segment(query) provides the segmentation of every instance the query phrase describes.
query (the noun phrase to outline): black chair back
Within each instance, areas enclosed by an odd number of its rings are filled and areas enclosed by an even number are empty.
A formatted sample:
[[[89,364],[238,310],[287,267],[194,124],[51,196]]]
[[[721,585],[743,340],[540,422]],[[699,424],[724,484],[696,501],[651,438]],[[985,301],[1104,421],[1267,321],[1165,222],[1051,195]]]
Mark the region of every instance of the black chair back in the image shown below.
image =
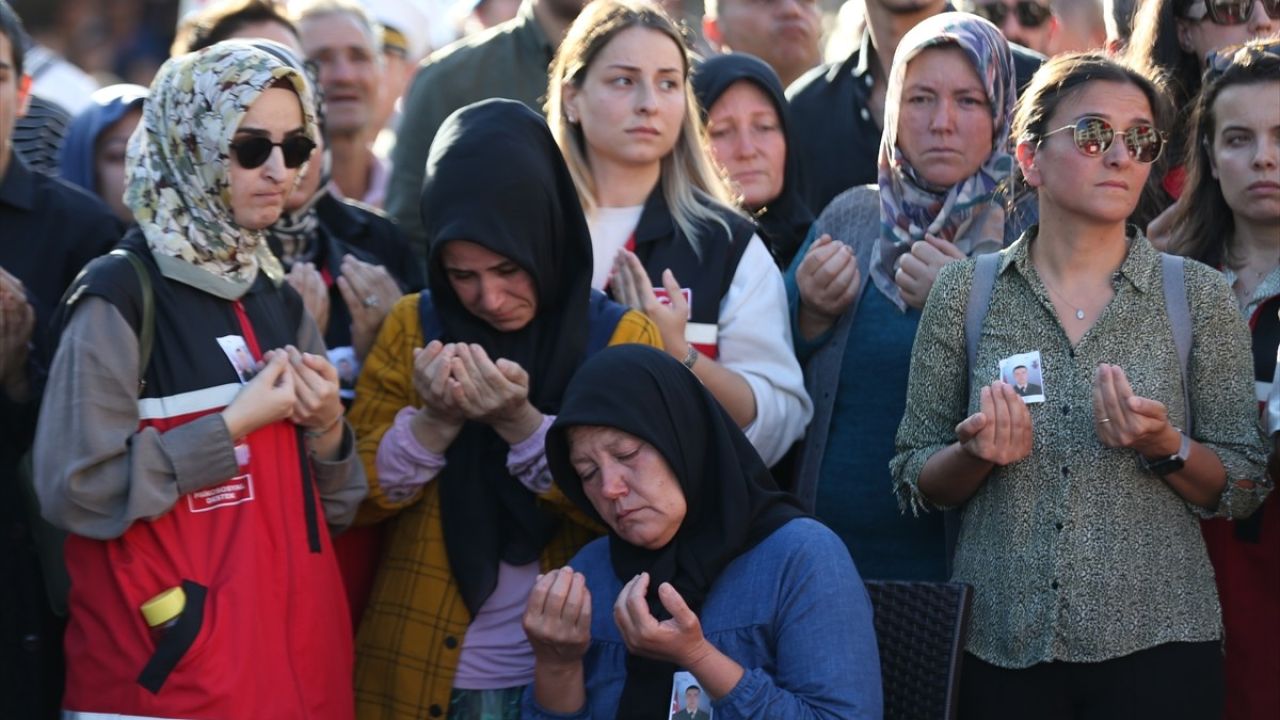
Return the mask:
[[[949,582],[880,581],[869,580],[865,582],[873,607],[882,674],[885,720],[950,720],[956,717],[959,697],[960,668],[970,614],[972,588],[966,584]]]

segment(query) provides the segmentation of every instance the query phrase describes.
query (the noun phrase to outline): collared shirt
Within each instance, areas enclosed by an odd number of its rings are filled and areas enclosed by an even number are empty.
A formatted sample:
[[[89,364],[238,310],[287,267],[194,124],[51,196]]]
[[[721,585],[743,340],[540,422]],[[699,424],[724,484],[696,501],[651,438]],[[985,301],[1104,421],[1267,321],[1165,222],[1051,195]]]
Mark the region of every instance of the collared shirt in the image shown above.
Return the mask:
[[[1179,363],[1165,309],[1160,255],[1138,234],[1115,278],[1115,296],[1074,348],[1062,328],[1047,292],[1028,255],[1035,227],[1004,252],[977,348],[977,365],[966,374],[964,318],[975,263],[970,259],[942,269],[923,313],[912,356],[907,405],[891,467],[901,502],[917,509],[932,506],[917,490],[919,474],[930,456],[955,441],[955,425],[978,409],[980,389],[997,378],[999,360],[1020,353],[1040,351],[1045,402],[1030,405],[1034,445],[1028,458],[994,470],[964,506],[953,579],[974,585],[974,608],[968,650],[987,662],[1013,669],[1049,661],[1098,662],[1169,642],[1214,640],[1222,631],[1213,571],[1200,533],[1199,516],[1245,517],[1259,505],[1269,488],[1244,489],[1233,481],[1260,479],[1267,448],[1256,422],[1248,333],[1221,273],[1189,260],[1184,275],[1192,319],[1193,345],[1188,372],[1194,423],[1188,427]],[[1103,447],[1094,430],[1092,381],[1099,363],[1114,363],[1124,369],[1136,395],[1164,402],[1174,426],[1191,429],[1192,437],[1219,457],[1229,482],[1214,513],[1188,504],[1163,480],[1142,468],[1134,450]]]
[[[417,253],[425,259],[426,245],[419,204],[428,151],[438,128],[451,113],[468,104],[495,97],[519,100],[540,113],[548,81],[547,73],[555,48],[537,23],[530,2],[525,2],[512,20],[451,45],[432,55],[418,71],[403,101],[402,119],[392,157],[392,171],[386,199],[386,211],[394,218]]]
[[[882,118],[872,114],[870,100],[875,81],[885,82],[888,70],[880,67],[870,33],[865,30],[859,47],[844,61],[815,68],[796,81],[787,91],[791,111],[793,147],[788,150],[800,154],[805,199],[814,215],[819,214],[836,195],[854,186],[876,183]],[[1017,85],[1019,93],[1043,61],[1043,56],[1011,43]]]

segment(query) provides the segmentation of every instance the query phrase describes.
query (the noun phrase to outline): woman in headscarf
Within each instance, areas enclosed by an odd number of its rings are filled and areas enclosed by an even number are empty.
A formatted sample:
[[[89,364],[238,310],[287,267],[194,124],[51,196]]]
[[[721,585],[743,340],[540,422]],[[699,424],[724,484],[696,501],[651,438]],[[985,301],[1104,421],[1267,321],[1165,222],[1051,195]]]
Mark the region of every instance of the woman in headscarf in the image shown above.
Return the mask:
[[[944,579],[945,571],[944,529],[940,517],[902,517],[891,493],[887,467],[905,402],[908,364],[922,307],[940,266],[971,255],[996,250],[1017,238],[1017,223],[1007,222],[997,188],[1010,174],[1014,161],[1006,149],[1015,89],[1012,55],[1000,31],[988,21],[969,14],[945,13],[925,20],[903,37],[889,75],[878,184],[853,188],[836,198],[815,223],[809,243],[800,252],[787,276],[797,357],[806,365],[806,380],[816,405],[797,471],[796,494],[845,540],[863,576],[880,579]]]
[[[1231,286],[1241,315],[1249,325],[1252,343],[1253,373],[1260,407],[1270,392],[1280,355],[1280,38],[1229,47],[1209,56],[1204,84],[1191,116],[1186,189],[1174,209],[1172,250],[1220,269]],[[1225,665],[1228,690],[1225,717],[1229,720],[1280,716],[1280,684],[1250,682],[1253,672],[1280,674],[1280,613],[1261,610],[1280,607],[1280,501],[1274,492],[1251,518],[1241,521],[1214,519],[1201,522],[1223,609]]]
[[[709,391],[674,359],[643,347],[610,348],[588,361],[570,383],[559,416],[547,437],[547,458],[557,485],[584,513],[609,527],[609,535],[586,546],[566,567],[541,575],[531,594],[523,623],[538,656],[535,684],[525,699],[526,718],[668,718],[674,698],[692,683],[711,698],[714,717],[852,720],[882,716],[881,679],[869,597],[848,555],[835,534],[803,513],[794,497],[778,490],[760,457]]]
[[[90,97],[90,104],[76,116],[68,126],[59,154],[58,175],[63,179],[99,196],[125,224],[133,222],[132,213],[124,203],[125,153],[128,140],[141,118],[143,103],[147,96],[147,88],[130,84],[117,84],[98,89]]]
[[[337,370],[327,361],[320,335],[266,244],[264,230],[275,221],[312,151],[317,134],[311,85],[295,69],[247,43],[232,41],[168,61],[158,73],[127,154],[127,202],[138,225],[120,244],[127,254],[104,256],[78,280],[61,312],[68,318],[52,368],[37,435],[35,465],[37,489],[45,518],[70,532],[64,551],[71,582],[64,716],[351,718],[352,635],[329,531],[349,524],[367,487],[338,394]],[[237,356],[247,351],[259,365],[251,380],[237,370]]]
[[[404,296],[386,320],[360,379],[352,415],[372,487],[361,521],[390,518],[386,550],[357,639],[357,703],[361,718],[518,718],[520,694],[533,677],[533,653],[520,628],[520,615],[538,573],[562,564],[599,530],[556,495],[546,468],[542,443],[570,377],[587,356],[609,344],[637,342],[661,346],[656,329],[648,319],[590,290],[591,241],[571,178],[544,120],[524,105],[510,100],[490,100],[462,108],[445,120],[430,150],[421,207],[428,238],[430,292]]]
[[[705,116],[711,152],[716,161],[725,171],[746,210],[752,213],[759,227],[759,232],[780,268],[786,270],[806,237],[814,218],[803,199],[798,155],[787,151],[790,146],[788,106],[781,83],[772,67],[753,56],[741,52],[710,57],[696,66],[692,78],[693,88]]]

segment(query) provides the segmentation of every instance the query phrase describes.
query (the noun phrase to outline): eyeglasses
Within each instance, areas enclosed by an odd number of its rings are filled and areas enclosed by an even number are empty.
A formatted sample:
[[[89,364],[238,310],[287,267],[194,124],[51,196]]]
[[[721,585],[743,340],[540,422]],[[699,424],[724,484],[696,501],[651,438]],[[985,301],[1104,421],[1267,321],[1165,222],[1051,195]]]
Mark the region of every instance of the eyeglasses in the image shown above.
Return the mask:
[[[1083,154],[1089,157],[1098,157],[1106,153],[1111,147],[1116,135],[1116,131],[1111,124],[1102,118],[1086,116],[1075,123],[1046,133],[1042,140],[1056,133],[1071,130],[1076,147]],[[1131,158],[1140,163],[1154,163],[1160,156],[1166,141],[1165,134],[1149,124],[1138,124],[1119,133]]]
[[[1200,0],[1188,7],[1185,17],[1190,20],[1199,21],[1207,17],[1214,24],[1224,26],[1235,26],[1245,24],[1250,20],[1254,3],[1260,1],[1266,14],[1273,19],[1280,19],[1280,0]]]
[[[268,137],[257,136],[231,143],[230,147],[239,165],[247,170],[259,167],[267,161],[275,147],[281,147],[285,167],[292,169],[304,164],[316,147],[316,143],[305,136],[297,135],[290,137],[279,143],[271,141]]]
[[[1027,28],[1035,28],[1044,24],[1052,14],[1051,9],[1046,5],[1029,0],[1018,0],[1013,7],[1013,11],[1020,25]],[[1003,24],[1010,11],[1009,6],[1002,2],[992,3],[973,3],[968,11],[985,19],[998,26]]]
[[[1222,76],[1231,66],[1248,64],[1264,58],[1270,58],[1274,61],[1280,60],[1280,39],[1272,39],[1264,41],[1253,41],[1243,44],[1229,46],[1207,54],[1205,69],[1205,83]]]

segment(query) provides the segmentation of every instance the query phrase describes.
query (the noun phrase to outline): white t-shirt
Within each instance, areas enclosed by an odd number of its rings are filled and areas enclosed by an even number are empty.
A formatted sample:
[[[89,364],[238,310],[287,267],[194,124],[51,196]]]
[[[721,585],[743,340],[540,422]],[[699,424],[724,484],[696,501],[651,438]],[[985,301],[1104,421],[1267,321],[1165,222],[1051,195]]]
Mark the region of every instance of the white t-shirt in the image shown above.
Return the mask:
[[[603,290],[611,274],[615,258],[619,250],[624,247],[636,228],[642,215],[643,205],[613,208],[597,208],[586,217],[592,241],[593,259],[592,288]]]

